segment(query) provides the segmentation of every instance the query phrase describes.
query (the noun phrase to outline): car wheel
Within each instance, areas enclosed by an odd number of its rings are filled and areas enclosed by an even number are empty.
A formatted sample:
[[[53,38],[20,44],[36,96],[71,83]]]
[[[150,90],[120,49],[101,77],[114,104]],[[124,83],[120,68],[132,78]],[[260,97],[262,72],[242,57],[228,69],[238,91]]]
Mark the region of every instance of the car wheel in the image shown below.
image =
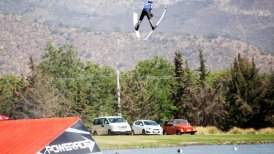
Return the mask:
[[[193,132],[189,134],[193,135],[196,134],[194,133],[196,132]]]
[[[166,131],[163,131],[163,135],[168,135]]]
[[[180,131],[177,130],[176,133],[178,135],[182,135]]]
[[[111,130],[108,130],[108,135],[112,135],[112,134]]]
[[[146,134],[145,130],[142,130],[142,135],[146,135]]]

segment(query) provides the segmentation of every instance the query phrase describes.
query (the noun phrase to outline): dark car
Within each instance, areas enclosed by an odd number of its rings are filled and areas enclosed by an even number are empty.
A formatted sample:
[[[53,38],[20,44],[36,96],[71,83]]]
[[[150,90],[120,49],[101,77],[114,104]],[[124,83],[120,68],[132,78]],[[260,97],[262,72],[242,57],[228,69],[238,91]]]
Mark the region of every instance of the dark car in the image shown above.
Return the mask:
[[[196,133],[197,131],[189,124],[187,120],[181,119],[171,119],[173,120],[166,121],[164,122],[163,129],[163,134],[166,135],[171,135],[175,134],[179,135],[184,134],[192,134],[192,135]]]

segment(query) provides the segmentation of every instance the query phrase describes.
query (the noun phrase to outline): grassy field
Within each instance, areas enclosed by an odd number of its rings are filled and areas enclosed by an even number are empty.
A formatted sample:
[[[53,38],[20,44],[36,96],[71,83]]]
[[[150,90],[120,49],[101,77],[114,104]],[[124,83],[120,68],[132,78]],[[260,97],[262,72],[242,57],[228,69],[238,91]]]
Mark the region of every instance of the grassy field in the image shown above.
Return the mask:
[[[239,144],[262,143],[274,143],[274,134],[235,134],[233,135],[221,134],[218,135],[175,135],[145,136],[139,135],[141,136],[94,136],[95,140],[101,149],[117,149],[138,148],[161,147],[180,146],[184,145],[203,144]]]

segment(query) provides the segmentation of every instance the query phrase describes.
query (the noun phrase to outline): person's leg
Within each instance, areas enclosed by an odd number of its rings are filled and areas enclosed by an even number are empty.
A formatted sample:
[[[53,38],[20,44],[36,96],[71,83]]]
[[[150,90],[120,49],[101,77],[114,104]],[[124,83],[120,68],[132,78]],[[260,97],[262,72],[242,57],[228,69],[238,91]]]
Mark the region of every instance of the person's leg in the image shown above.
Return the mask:
[[[152,20],[150,18],[149,22],[152,29],[153,31],[156,27],[157,26],[153,26]]]
[[[139,20],[137,23],[136,27],[135,25],[135,30],[138,31],[141,24],[142,20]]]
[[[146,13],[143,9],[142,12],[140,16],[139,20],[136,26],[135,25],[135,29],[137,32],[143,19],[146,14]]]
[[[157,27],[153,26],[151,12],[149,11],[147,11],[146,15],[147,13],[147,17],[149,21],[150,25],[152,29],[153,30]]]

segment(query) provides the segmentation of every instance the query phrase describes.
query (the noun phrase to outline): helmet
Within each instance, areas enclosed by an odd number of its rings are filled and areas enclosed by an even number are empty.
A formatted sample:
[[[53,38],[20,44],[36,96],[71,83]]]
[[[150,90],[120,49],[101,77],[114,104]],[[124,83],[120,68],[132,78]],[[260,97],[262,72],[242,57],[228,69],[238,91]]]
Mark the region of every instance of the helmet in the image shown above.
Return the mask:
[[[149,0],[148,3],[153,3],[153,1],[151,0]]]

